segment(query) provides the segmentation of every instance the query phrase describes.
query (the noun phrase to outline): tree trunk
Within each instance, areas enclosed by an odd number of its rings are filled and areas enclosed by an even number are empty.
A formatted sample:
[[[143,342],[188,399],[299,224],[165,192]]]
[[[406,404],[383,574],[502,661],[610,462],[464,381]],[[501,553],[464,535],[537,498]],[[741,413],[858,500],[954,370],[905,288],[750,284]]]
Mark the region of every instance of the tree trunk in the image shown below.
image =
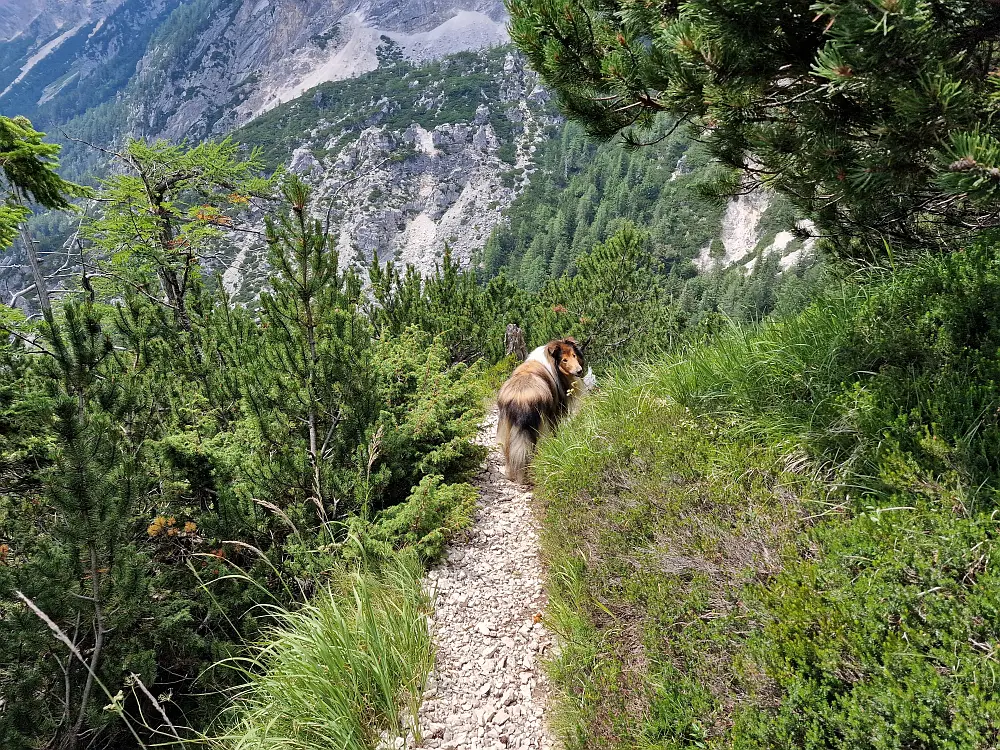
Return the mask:
[[[94,615],[95,643],[88,667],[88,672],[80,702],[80,708],[77,720],[70,739],[71,747],[75,748],[80,736],[86,717],[86,713],[100,661],[106,634],[100,590],[100,568],[98,564],[98,557],[95,542],[88,544],[89,549],[91,584]]]
[[[51,302],[46,283],[41,268],[40,262],[26,222],[21,222],[19,229],[21,238],[30,266],[34,284],[40,307],[46,320],[51,319]],[[14,191],[15,201],[23,206],[23,199],[19,191]]]
[[[514,353],[519,361],[525,360],[527,356],[526,344],[524,338],[523,332],[517,324],[507,324],[505,336],[505,355],[509,356]]]

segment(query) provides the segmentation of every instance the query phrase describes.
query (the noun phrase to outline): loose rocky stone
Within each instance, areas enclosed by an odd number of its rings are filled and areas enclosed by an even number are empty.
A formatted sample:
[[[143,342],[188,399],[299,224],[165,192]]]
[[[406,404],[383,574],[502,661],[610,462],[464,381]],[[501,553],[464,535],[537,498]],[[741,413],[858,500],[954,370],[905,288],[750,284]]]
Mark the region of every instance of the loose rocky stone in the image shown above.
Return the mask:
[[[419,714],[424,747],[463,750],[521,749],[526,750],[554,750],[558,746],[542,720],[548,683],[535,653],[544,652],[553,642],[536,615],[544,608],[543,574],[539,557],[537,527],[533,517],[530,493],[506,480],[502,473],[502,459],[494,443],[496,420],[495,413],[485,423],[477,441],[492,448],[476,482],[480,495],[473,528],[450,546],[446,559],[427,574],[426,588],[435,601],[432,629],[437,649],[434,681],[429,682]],[[416,747],[411,736],[407,748]]]

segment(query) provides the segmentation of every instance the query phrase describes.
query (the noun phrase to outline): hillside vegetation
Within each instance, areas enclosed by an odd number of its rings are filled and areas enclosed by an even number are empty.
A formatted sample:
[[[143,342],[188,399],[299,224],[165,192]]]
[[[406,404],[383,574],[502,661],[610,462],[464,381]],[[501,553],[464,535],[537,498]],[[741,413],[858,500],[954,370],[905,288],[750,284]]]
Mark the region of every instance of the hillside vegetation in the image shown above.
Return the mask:
[[[992,239],[948,258],[926,258],[902,273],[851,280],[794,317],[750,329],[733,327],[708,345],[694,346],[653,365],[616,371],[579,417],[545,444],[535,466],[539,497],[544,505],[552,573],[552,621],[566,643],[552,670],[562,689],[560,719],[573,748],[637,747],[978,748],[990,746],[998,730],[994,649],[999,637],[995,545],[998,415],[1000,256]]]
[[[0,747],[78,746],[90,736],[109,748],[193,740],[209,731],[222,708],[241,695],[232,723],[261,747],[289,728],[280,709],[255,698],[270,689],[257,676],[292,668],[293,644],[253,652],[249,645],[269,636],[281,645],[302,637],[331,650],[328,669],[349,663],[357,681],[330,706],[329,726],[353,721],[355,748],[397,723],[396,701],[416,700],[429,663],[419,565],[440,555],[446,539],[469,523],[475,491],[466,481],[483,454],[471,441],[482,410],[481,365],[455,361],[443,337],[419,330],[415,318],[391,334],[369,308],[359,275],[340,268],[330,237],[306,215],[309,189],[294,178],[278,184],[259,177],[260,161],[238,159],[233,144],[204,144],[191,149],[134,143],[129,150],[136,171],[115,176],[100,195],[108,208],[84,228],[89,243],[104,251],[77,293],[59,296],[38,321],[7,308],[2,316],[0,431],[0,624]],[[272,273],[254,308],[234,306],[214,280],[201,275],[201,259],[234,218],[203,203],[244,205],[251,194],[275,201],[265,234]],[[325,624],[317,632],[313,616],[291,614],[312,599]],[[244,722],[272,709],[253,735]],[[360,708],[370,701],[382,706],[376,714]],[[369,618],[369,636],[355,632]]]
[[[447,253],[430,278],[389,263],[359,271],[340,263],[332,235],[308,213],[312,191],[301,179],[267,171],[259,151],[246,152],[230,140],[188,147],[131,142],[123,170],[95,193],[104,210],[84,220],[80,234],[92,260],[69,290],[52,295],[39,320],[9,308],[0,320],[4,332],[0,518],[0,600],[5,638],[0,639],[0,740],[5,747],[28,748],[53,741],[70,748],[93,736],[110,748],[212,740],[228,747],[267,747],[311,741],[293,718],[311,705],[317,734],[348,747],[369,748],[384,731],[409,731],[394,709],[413,708],[429,666],[419,567],[438,559],[450,538],[470,523],[476,492],[467,482],[483,453],[472,441],[486,395],[514,364],[502,347],[508,321],[521,325],[531,346],[572,332],[597,360],[639,356],[651,340],[664,346],[711,332],[676,303],[646,235],[629,224],[576,259],[573,268],[531,293],[501,275],[483,285],[475,272],[461,270]],[[247,306],[235,305],[205,264],[229,231],[247,231],[245,207],[252,201],[267,212],[263,239],[268,256],[266,289]],[[22,159],[14,173],[37,195],[56,199],[79,189],[57,179],[48,159],[55,151],[22,123],[9,121],[13,151]],[[304,668],[322,653],[321,667],[344,676],[325,682]],[[11,239],[24,213],[10,212],[5,237]]]
[[[1000,103],[996,80],[1000,5],[949,0],[694,0],[654,5],[623,0],[509,0],[512,35],[569,121],[558,120],[532,73],[512,97],[504,48],[413,67],[384,39],[379,69],[358,80],[325,84],[218,143],[124,142],[114,171],[90,191],[58,177],[55,148],[25,120],[1,117],[0,248],[21,239],[28,266],[11,301],[33,292],[38,311],[0,308],[0,747],[16,750],[130,750],[155,746],[372,750],[411,736],[434,655],[422,574],[474,520],[483,447],[472,441],[490,397],[517,362],[503,347],[507,324],[520,325],[530,348],[572,334],[598,373],[600,388],[539,447],[532,469],[550,575],[547,619],[562,641],[548,666],[554,679],[553,719],[568,750],[828,748],[970,750],[996,747],[1000,731],[996,662],[1000,639],[1000,584],[994,550],[1000,471]],[[469,269],[445,245],[433,271],[353,256],[339,243],[337,191],[277,168],[304,144],[329,166],[360,131],[442,124],[470,119],[492,170],[481,214],[520,194]],[[44,276],[25,201],[61,211],[81,196],[94,197],[56,280]],[[233,0],[178,4],[152,40],[186,64],[198,32],[238,9]],[[817,254],[786,268],[767,248],[803,214],[815,223]],[[257,253],[260,284],[236,297],[218,274],[240,241]],[[76,124],[95,133],[118,132],[123,104],[102,88]],[[415,127],[392,150],[402,169],[438,151]],[[746,219],[737,266],[721,268],[720,223]],[[143,80],[176,84],[180,98],[203,96],[172,63]],[[466,189],[455,183],[427,192],[439,208]],[[35,224],[50,239],[70,224],[64,214]],[[365,204],[393,206],[379,186],[365,186]],[[235,112],[240,93],[211,114],[213,127]],[[584,138],[623,135],[634,151]],[[122,59],[107,58],[107,81],[122,77]],[[163,125],[168,109],[152,106],[149,123]],[[512,719],[485,706],[482,721]]]
[[[983,748],[997,745],[995,654],[1000,627],[994,547],[998,422],[997,216],[998,104],[993,74],[1000,10],[956,2],[789,2],[774,0],[701,1],[653,5],[619,0],[511,0],[512,35],[570,118],[601,139],[620,135],[635,145],[657,139],[664,116],[683,124],[722,169],[712,189],[733,195],[767,184],[812,218],[833,261],[824,290],[804,309],[779,309],[755,327],[729,322],[668,352],[610,369],[601,394],[542,447],[534,467],[552,569],[551,616],[565,643],[551,670],[560,687],[560,724],[570,748]]]

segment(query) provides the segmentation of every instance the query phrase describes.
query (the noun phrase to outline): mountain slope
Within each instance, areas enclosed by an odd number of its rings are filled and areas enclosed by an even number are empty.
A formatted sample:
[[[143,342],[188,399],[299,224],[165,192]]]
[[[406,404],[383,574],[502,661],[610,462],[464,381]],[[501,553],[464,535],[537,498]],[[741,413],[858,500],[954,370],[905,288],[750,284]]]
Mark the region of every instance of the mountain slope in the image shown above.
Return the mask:
[[[6,111],[25,115],[47,128],[67,121],[119,95],[133,76],[152,36],[179,4],[179,0],[116,0],[108,3],[77,4],[67,3],[64,7],[43,9],[16,38],[0,46],[2,65],[0,72],[0,106]]]
[[[198,138],[222,134],[322,82],[352,77],[379,67],[379,47],[394,44],[403,58],[418,61],[438,58],[449,53],[507,42],[505,13],[500,0],[438,0],[326,2],[322,0],[119,0],[79,4],[50,2],[33,9],[4,3],[0,24],[13,38],[0,48],[0,108],[26,115],[47,129],[113,101],[115,128],[98,134],[103,142],[125,134],[147,137]]]
[[[786,270],[811,251],[815,241],[806,234],[810,225],[799,222],[787,201],[763,189],[724,202],[705,199],[700,188],[716,174],[710,158],[682,132],[667,133],[669,123],[665,123],[657,145],[629,151],[619,143],[597,143],[587,138],[579,124],[565,123],[555,137],[541,144],[536,159],[537,171],[526,191],[512,204],[505,221],[490,238],[480,259],[487,276],[504,271],[527,288],[535,289],[573,267],[574,258],[613,235],[625,220],[649,231],[655,251],[670,272],[686,276],[737,266],[745,273],[751,273],[760,259],[773,254],[781,257],[780,268]]]
[[[424,66],[399,61],[354,80],[324,84],[305,96],[269,112],[233,135],[248,146],[261,146],[269,166],[287,165],[316,187],[319,214],[329,210],[339,233],[338,247],[344,260],[367,264],[372,257],[412,264],[422,272],[431,271],[448,243],[460,265],[468,265],[531,177],[533,151],[559,123],[547,95],[520,57],[504,47],[477,52],[464,52]],[[263,273],[263,248],[251,242],[240,249],[226,270],[226,282],[231,291],[258,287],[253,278]]]

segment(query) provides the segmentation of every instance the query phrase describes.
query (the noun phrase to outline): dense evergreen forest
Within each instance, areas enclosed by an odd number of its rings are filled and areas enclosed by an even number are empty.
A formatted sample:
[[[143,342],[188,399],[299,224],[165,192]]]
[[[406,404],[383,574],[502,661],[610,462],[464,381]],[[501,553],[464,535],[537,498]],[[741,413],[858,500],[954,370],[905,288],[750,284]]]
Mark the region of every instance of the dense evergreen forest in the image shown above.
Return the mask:
[[[989,748],[999,734],[995,656],[1000,633],[996,530],[1000,428],[1000,139],[995,67],[1000,8],[962,2],[687,2],[662,6],[614,0],[510,0],[511,33],[565,113],[531,159],[534,174],[471,268],[462,269],[445,246],[436,272],[338,257],[336,226],[305,180],[280,168],[305,130],[340,129],[471,119],[495,82],[484,70],[506,51],[413,67],[386,43],[382,67],[362,80],[325,84],[220,142],[124,142],[100,182],[59,170],[59,148],[24,118],[0,117],[0,248],[21,242],[31,262],[31,306],[0,308],[0,748],[378,748],[415,714],[435,657],[421,575],[475,519],[474,475],[485,453],[472,439],[493,393],[517,362],[505,349],[505,326],[517,323],[530,346],[574,335],[601,383],[577,414],[541,443],[533,469],[551,597],[545,618],[562,642],[552,661],[552,724],[567,748]],[[759,245],[739,266],[700,268],[732,195],[773,190]],[[242,236],[266,248],[266,283],[238,305],[215,272],[218,255]],[[31,233],[51,223],[54,237],[73,218],[79,263],[55,290],[38,265]],[[821,236],[814,256],[786,270],[765,244],[806,216]],[[415,117],[369,97],[375,84],[416,110],[420,83],[435,79],[448,106]],[[219,2],[204,0],[171,17],[170,49]]]

